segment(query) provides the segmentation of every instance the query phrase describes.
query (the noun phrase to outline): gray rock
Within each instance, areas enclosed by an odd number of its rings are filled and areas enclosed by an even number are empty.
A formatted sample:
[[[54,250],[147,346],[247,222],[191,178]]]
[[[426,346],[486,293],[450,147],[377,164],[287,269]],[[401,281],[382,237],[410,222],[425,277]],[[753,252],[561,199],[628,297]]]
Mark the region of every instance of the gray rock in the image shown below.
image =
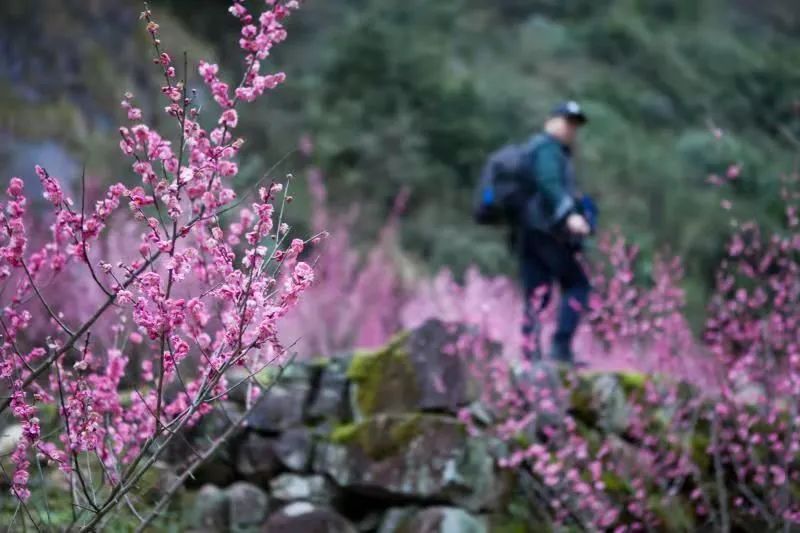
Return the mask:
[[[488,439],[480,437],[469,437],[461,424],[452,418],[434,415],[378,415],[358,424],[341,428],[331,436],[331,442],[318,445],[314,463],[314,471],[330,476],[337,485],[346,489],[370,494],[377,497],[429,500],[435,502],[447,502],[474,510],[494,507],[502,486],[495,473],[493,460],[489,453]]]
[[[445,411],[455,414],[462,407],[478,399],[479,395],[478,384],[471,376],[463,355],[457,352],[458,341],[469,333],[466,328],[449,326],[438,320],[429,320],[411,333],[407,343],[407,350],[416,371],[418,388],[420,392],[419,409],[424,410]]]
[[[237,482],[228,487],[225,491],[228,499],[229,521],[231,532],[242,532],[257,531],[267,517],[268,511],[268,495],[259,488],[247,482]]]
[[[193,530],[211,533],[224,532],[228,530],[229,507],[228,498],[226,492],[213,485],[207,484],[200,489],[195,499],[193,517]]]
[[[259,486],[266,487],[271,479],[282,470],[282,464],[274,448],[275,440],[255,433],[249,432],[239,447],[236,459],[236,469],[243,478]]]
[[[245,421],[246,426],[262,433],[273,434],[279,433],[288,429],[302,424],[304,407],[309,393],[310,388],[307,382],[300,381],[292,383],[278,384],[273,386],[259,398],[256,405]]]
[[[404,507],[400,508],[391,508],[386,512],[378,530],[377,533],[396,533],[402,525],[409,521],[411,517],[419,511],[419,509],[415,507]]]
[[[460,408],[477,400],[479,396],[478,384],[471,375],[464,357],[458,353],[459,340],[468,332],[463,327],[449,326],[437,320],[430,320],[414,331],[396,337],[386,346],[374,352],[363,352],[355,354],[348,370],[348,376],[351,380],[350,393],[353,412],[357,420],[381,413],[391,414],[421,411],[432,411],[456,414]]]
[[[232,402],[225,401],[217,405],[214,411],[203,417],[198,424],[182,432],[181,436],[171,441],[167,457],[167,461],[177,466],[177,470],[197,460],[200,455],[212,445],[216,438],[226,431],[234,421],[238,420],[242,414],[242,407]],[[233,443],[237,441],[241,434],[241,430],[237,429],[229,440],[222,444],[210,458],[202,463],[193,474],[193,483],[202,484],[208,483],[220,486],[224,486],[235,480],[235,457]]]
[[[485,523],[460,508],[438,506],[425,509],[403,520],[397,529],[391,530],[381,530],[381,533],[487,533],[488,529]]]
[[[247,391],[249,386],[248,379],[250,371],[243,367],[239,366],[234,366],[227,371],[225,375],[229,389],[228,400],[237,404],[244,405],[246,402]]]
[[[23,434],[23,429],[21,425],[17,424],[11,424],[0,429],[0,456],[4,457],[12,453],[16,449],[17,445]]]
[[[262,533],[357,533],[355,527],[346,519],[330,508],[324,507],[319,507],[307,502],[296,502],[288,505],[271,515],[262,529]]]
[[[303,427],[286,430],[278,437],[274,444],[274,451],[276,456],[283,465],[290,470],[297,472],[305,472],[308,468],[312,457],[313,447],[313,441],[311,433],[307,428]]]
[[[273,479],[270,483],[270,493],[272,497],[283,502],[304,501],[316,504],[328,504],[332,501],[334,494],[334,489],[331,484],[325,477],[317,475],[307,476],[302,476],[295,474],[283,474]]]
[[[383,517],[383,513],[378,510],[368,512],[355,523],[356,528],[359,532],[372,533],[376,532],[382,521]]]
[[[271,479],[284,470],[290,470],[296,472],[306,472],[310,466],[313,450],[313,440],[309,429],[301,427],[288,430],[275,437],[266,437],[255,432],[248,432],[238,447],[235,464],[236,470],[244,479],[262,487],[266,487]]]
[[[625,392],[617,376],[612,374],[602,374],[592,381],[592,407],[596,410],[598,417],[598,426],[608,432],[618,433],[624,431],[629,425],[630,411]]]
[[[345,420],[351,418],[348,396],[349,381],[347,377],[347,368],[350,362],[350,358],[336,358],[328,361],[320,368],[315,389],[306,416],[311,420],[329,419],[338,420]]]
[[[313,370],[308,364],[301,362],[291,362],[281,369],[276,369],[276,373],[278,377],[279,382],[284,383],[296,383],[300,382],[309,384],[312,378]]]

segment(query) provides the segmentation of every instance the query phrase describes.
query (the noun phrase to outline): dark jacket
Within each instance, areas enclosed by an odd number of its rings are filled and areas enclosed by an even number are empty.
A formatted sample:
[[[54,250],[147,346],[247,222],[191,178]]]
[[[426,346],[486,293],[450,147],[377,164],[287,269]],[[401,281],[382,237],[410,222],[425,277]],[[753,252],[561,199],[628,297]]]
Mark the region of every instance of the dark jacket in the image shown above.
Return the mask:
[[[530,171],[523,174],[527,184],[523,189],[526,195],[520,219],[522,231],[536,230],[552,234],[563,233],[563,223],[569,214],[576,211],[579,194],[576,184],[571,154],[569,148],[547,133],[540,133],[531,138],[525,151],[526,165]]]

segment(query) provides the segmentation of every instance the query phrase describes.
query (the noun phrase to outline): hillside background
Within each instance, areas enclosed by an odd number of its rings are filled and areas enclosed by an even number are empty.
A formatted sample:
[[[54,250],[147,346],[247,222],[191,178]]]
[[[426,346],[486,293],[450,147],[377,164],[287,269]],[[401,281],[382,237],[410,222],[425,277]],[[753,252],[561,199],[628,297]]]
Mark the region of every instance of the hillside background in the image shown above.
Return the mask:
[[[579,170],[584,188],[598,197],[605,228],[619,227],[650,256],[663,248],[684,256],[690,311],[698,323],[732,216],[719,204],[730,199],[736,219],[756,218],[767,226],[779,222],[778,195],[781,176],[794,170],[800,127],[797,88],[800,84],[800,13],[791,0],[570,0],[338,0],[308,0],[289,26],[290,38],[274,55],[275,68],[287,71],[288,82],[243,118],[242,135],[248,138],[240,191],[274,164],[278,176],[290,171],[299,177],[312,165],[323,172],[334,209],[359,208],[353,237],[365,250],[376,236],[400,190],[411,192],[401,223],[403,251],[419,277],[447,267],[459,275],[472,263],[491,273],[514,273],[503,233],[473,225],[469,206],[477,175],[487,153],[505,142],[522,139],[536,130],[555,100],[578,98],[592,116],[580,149]],[[117,103],[126,88],[145,96],[159,82],[150,64],[145,32],[136,17],[141,5],[134,0],[6,0],[0,4],[0,170],[3,176],[19,175],[34,183],[33,164],[38,161],[66,179],[79,177],[83,164],[96,183],[128,174],[116,152]],[[175,56],[232,58],[237,25],[222,0],[154,0],[149,2],[164,30],[166,48]],[[309,231],[309,201],[301,179],[290,217],[297,231]],[[739,174],[723,191],[709,181],[709,175]],[[301,139],[310,138],[315,150],[309,158],[296,150]],[[153,118],[155,102],[144,103]]]

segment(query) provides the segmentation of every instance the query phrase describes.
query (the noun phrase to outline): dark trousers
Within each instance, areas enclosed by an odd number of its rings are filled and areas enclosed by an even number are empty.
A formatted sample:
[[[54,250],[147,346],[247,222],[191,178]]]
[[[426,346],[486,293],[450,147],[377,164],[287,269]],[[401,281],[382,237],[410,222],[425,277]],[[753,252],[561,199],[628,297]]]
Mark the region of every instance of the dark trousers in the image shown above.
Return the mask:
[[[540,357],[539,342],[540,323],[539,316],[550,302],[553,284],[557,282],[560,288],[562,296],[558,312],[557,325],[553,340],[553,357],[564,362],[572,362],[573,358],[571,346],[573,338],[579,324],[582,310],[586,309],[590,288],[590,283],[577,257],[577,247],[562,241],[550,234],[537,231],[527,231],[522,238],[520,244],[520,265],[521,279],[525,297],[525,319],[523,325],[523,334],[526,340],[526,355],[531,358]]]

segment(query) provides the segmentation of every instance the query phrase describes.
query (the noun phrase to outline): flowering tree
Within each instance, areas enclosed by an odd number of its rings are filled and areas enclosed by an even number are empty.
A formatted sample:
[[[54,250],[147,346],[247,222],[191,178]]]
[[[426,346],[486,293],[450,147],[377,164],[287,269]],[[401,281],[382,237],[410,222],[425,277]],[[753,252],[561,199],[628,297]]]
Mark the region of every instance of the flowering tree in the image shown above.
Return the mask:
[[[489,431],[508,445],[500,465],[529,473],[524,488],[531,507],[556,524],[588,530],[630,531],[692,529],[722,531],[763,529],[790,531],[800,523],[800,419],[797,412],[800,389],[800,238],[796,208],[798,193],[787,184],[785,191],[787,227],[765,239],[754,223],[739,224],[728,246],[728,255],[719,268],[703,345],[695,342],[684,317],[678,261],[656,261],[650,285],[643,286],[634,280],[636,252],[619,234],[600,240],[603,261],[593,276],[595,294],[587,313],[598,359],[619,352],[641,359],[635,366],[653,373],[649,376],[635,373],[594,376],[495,356],[492,331],[480,331],[462,339],[459,354],[466,358],[483,390],[483,400],[492,415],[465,409],[461,417],[473,431]]]
[[[86,205],[85,185],[77,202],[46,169],[35,167],[51,212],[51,232],[44,245],[32,247],[26,222],[28,200],[22,179],[11,178],[2,207],[0,265],[4,306],[1,317],[0,378],[7,393],[0,404],[0,414],[9,411],[22,425],[22,435],[11,457],[14,471],[9,473],[12,494],[18,499],[20,520],[44,525],[48,515],[33,503],[31,476],[41,475],[43,463],[56,466],[65,480],[73,503],[73,526],[83,531],[100,529],[115,508],[126,504],[141,521],[140,530],[154,518],[187,476],[215,447],[206,451],[164,491],[164,496],[152,509],[137,509],[129,494],[177,435],[214,409],[232,387],[224,377],[228,368],[245,367],[251,376],[266,365],[283,362],[288,353],[277,337],[278,322],[297,302],[300,295],[314,280],[311,267],[298,259],[307,242],[290,239],[281,215],[289,198],[282,185],[265,176],[256,190],[239,197],[230,184],[238,172],[236,159],[245,141],[235,136],[239,106],[253,102],[285,80],[283,73],[265,74],[261,69],[273,46],[287,38],[282,22],[299,3],[268,0],[262,13],[251,13],[240,0],[234,0],[229,10],[242,24],[240,45],[244,53],[244,76],[234,88],[220,78],[218,65],[200,61],[197,69],[219,110],[213,118],[202,114],[198,92],[188,86],[187,59],[177,63],[163,48],[157,24],[148,8],[141,14],[151,38],[155,63],[163,75],[164,112],[170,117],[162,131],[142,123],[142,113],[129,93],[121,103],[131,124],[120,128],[120,150],[130,159],[139,183],[114,183],[94,205]],[[79,315],[69,301],[56,306],[49,292],[61,276],[78,269],[87,280],[85,300],[99,303],[87,318]],[[122,237],[132,223],[140,229],[137,245],[117,256],[102,256],[103,244]],[[246,379],[250,404],[260,391],[258,381]],[[220,437],[226,438],[241,419]],[[135,353],[140,366],[130,364]]]
[[[308,185],[312,201],[312,224],[315,232],[326,237],[314,262],[315,280],[295,310],[284,322],[281,328],[281,337],[288,340],[298,339],[297,350],[298,357],[310,358],[338,354],[357,347],[376,347],[382,345],[401,328],[400,311],[412,288],[403,279],[398,265],[396,249],[398,218],[407,195],[403,192],[397,197],[393,211],[379,233],[377,241],[364,258],[351,239],[358,212],[353,209],[343,216],[332,213],[327,201],[327,192],[320,169],[313,168],[308,171]]]

